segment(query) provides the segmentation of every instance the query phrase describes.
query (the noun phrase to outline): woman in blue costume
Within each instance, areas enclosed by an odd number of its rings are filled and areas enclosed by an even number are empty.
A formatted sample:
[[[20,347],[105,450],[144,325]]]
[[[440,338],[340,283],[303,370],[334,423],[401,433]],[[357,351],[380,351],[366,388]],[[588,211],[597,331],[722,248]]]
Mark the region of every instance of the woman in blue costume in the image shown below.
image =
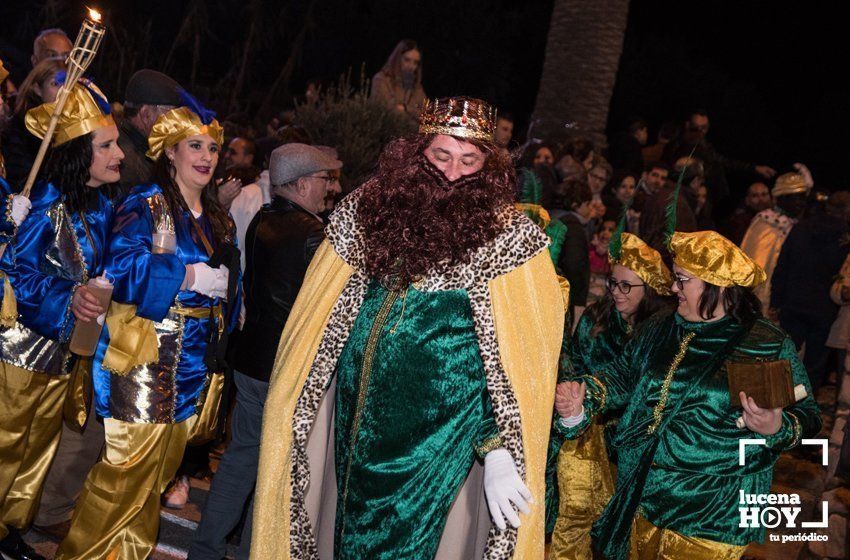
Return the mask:
[[[16,558],[30,552],[18,534],[30,524],[38,503],[42,485],[60,437],[63,405],[76,359],[70,353],[67,345],[76,320],[93,321],[105,311],[84,285],[89,279],[102,273],[112,218],[112,206],[100,187],[119,181],[122,152],[117,144],[118,134],[106,100],[92,83],[75,83],[61,114],[41,180],[32,192],[32,209],[6,248],[1,265],[11,282],[14,296],[7,291],[4,303],[16,295],[18,319],[11,327],[0,329],[0,446],[0,552]],[[44,137],[54,104],[44,104],[27,112],[26,127],[36,136]]]
[[[233,222],[214,194],[213,172],[217,164],[224,132],[212,115],[186,94],[187,105],[168,111],[157,120],[150,135],[148,156],[155,161],[156,184],[137,185],[116,212],[106,267],[114,278],[113,300],[94,362],[96,410],[104,419],[106,446],[103,456],[90,472],[75,512],[69,534],[59,547],[56,558],[93,559],[97,558],[146,559],[155,545],[159,526],[159,496],[174,475],[204,403],[212,374],[217,370],[223,333],[232,324],[239,309],[237,276],[229,280],[228,268],[213,263],[222,254],[229,253],[238,260]],[[233,316],[225,317],[226,308],[234,310]]]
[[[671,292],[672,276],[660,254],[634,235],[623,232],[627,215],[625,211],[609,245],[608,256],[611,272],[607,279],[607,296],[590,306],[581,317],[562,361],[560,375],[567,380],[577,372],[595,374],[604,370],[618,357],[626,343],[648,319],[659,313],[669,313],[672,309]],[[614,473],[606,448],[606,440],[623,410],[609,408],[604,415],[600,415],[580,438],[566,441],[562,432],[568,432],[562,416],[556,415],[551,437],[547,484],[547,527],[552,533],[551,559],[556,560],[589,559],[593,557],[589,531],[613,493]],[[556,397],[556,412],[562,399]]]

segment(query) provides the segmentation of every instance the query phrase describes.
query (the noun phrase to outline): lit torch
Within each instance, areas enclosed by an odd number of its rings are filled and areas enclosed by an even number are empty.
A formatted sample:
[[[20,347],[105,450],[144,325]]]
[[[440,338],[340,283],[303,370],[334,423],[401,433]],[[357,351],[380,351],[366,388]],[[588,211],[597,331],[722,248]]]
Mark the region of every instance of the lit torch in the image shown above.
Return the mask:
[[[58,120],[68,96],[80,77],[85,73],[96,55],[106,31],[101,22],[103,16],[96,10],[88,7],[88,16],[84,21],[75,41],[74,45],[66,61],[67,68],[66,79],[57,95],[53,112],[49,124],[21,195],[28,197],[53,136]]]

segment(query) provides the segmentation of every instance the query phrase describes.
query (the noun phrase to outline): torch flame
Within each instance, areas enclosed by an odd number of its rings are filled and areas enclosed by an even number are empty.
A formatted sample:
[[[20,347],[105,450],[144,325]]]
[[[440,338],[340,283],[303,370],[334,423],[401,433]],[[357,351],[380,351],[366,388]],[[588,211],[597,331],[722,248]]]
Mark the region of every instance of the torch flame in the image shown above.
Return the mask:
[[[88,11],[89,19],[96,23],[100,23],[102,17],[100,13],[96,10],[92,8],[88,8]]]

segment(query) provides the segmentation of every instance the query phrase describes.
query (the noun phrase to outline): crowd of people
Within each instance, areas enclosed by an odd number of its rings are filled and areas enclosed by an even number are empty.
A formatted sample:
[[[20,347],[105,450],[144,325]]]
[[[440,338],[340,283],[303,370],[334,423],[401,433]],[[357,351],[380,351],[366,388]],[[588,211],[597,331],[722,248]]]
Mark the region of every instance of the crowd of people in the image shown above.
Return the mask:
[[[190,477],[211,476],[210,490],[187,556],[193,560],[225,558],[229,536],[239,533],[237,558],[436,559],[567,558],[739,558],[748,543],[764,540],[764,530],[739,526],[738,495],[768,493],[777,457],[822,429],[815,393],[836,372],[840,403],[850,403],[850,383],[842,383],[850,332],[850,191],[818,191],[806,165],[792,162],[786,173],[728,158],[708,141],[709,116],[703,109],[660,127],[656,143],[649,145],[649,123],[636,117],[604,147],[581,137],[513,141],[513,118],[467,96],[429,100],[422,86],[422,54],[414,41],[401,41],[371,83],[374,100],[418,123],[418,133],[388,143],[368,180],[342,196],[340,147],[319,145],[285,113],[261,131],[244,115],[217,116],[170,77],[147,68],[130,77],[121,103],[111,103],[92,80],[66,83],[65,60],[72,44],[61,30],[47,29],[35,39],[31,71],[17,88],[6,80],[0,131],[2,325],[0,329],[0,552],[6,559],[42,559],[22,537],[32,527],[60,540],[55,559],[147,558],[157,543],[161,506],[180,510],[188,500]],[[50,146],[31,192],[22,191],[43,138]],[[70,91],[53,134],[46,138],[60,87]],[[746,466],[739,466],[738,441],[764,437],[766,446],[748,449]],[[840,483],[850,470],[850,436],[834,475]],[[754,378],[799,392],[765,391]],[[213,476],[209,457],[217,443],[221,457]],[[88,351],[77,341],[94,331]]]

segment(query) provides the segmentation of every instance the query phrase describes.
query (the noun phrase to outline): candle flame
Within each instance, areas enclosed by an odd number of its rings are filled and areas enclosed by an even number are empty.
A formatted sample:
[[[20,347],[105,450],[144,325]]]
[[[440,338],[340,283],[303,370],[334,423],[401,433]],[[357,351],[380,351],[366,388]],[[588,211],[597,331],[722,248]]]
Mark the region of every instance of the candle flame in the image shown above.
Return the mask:
[[[88,8],[88,11],[89,19],[96,23],[100,23],[102,17],[100,13],[96,10],[92,8]]]

